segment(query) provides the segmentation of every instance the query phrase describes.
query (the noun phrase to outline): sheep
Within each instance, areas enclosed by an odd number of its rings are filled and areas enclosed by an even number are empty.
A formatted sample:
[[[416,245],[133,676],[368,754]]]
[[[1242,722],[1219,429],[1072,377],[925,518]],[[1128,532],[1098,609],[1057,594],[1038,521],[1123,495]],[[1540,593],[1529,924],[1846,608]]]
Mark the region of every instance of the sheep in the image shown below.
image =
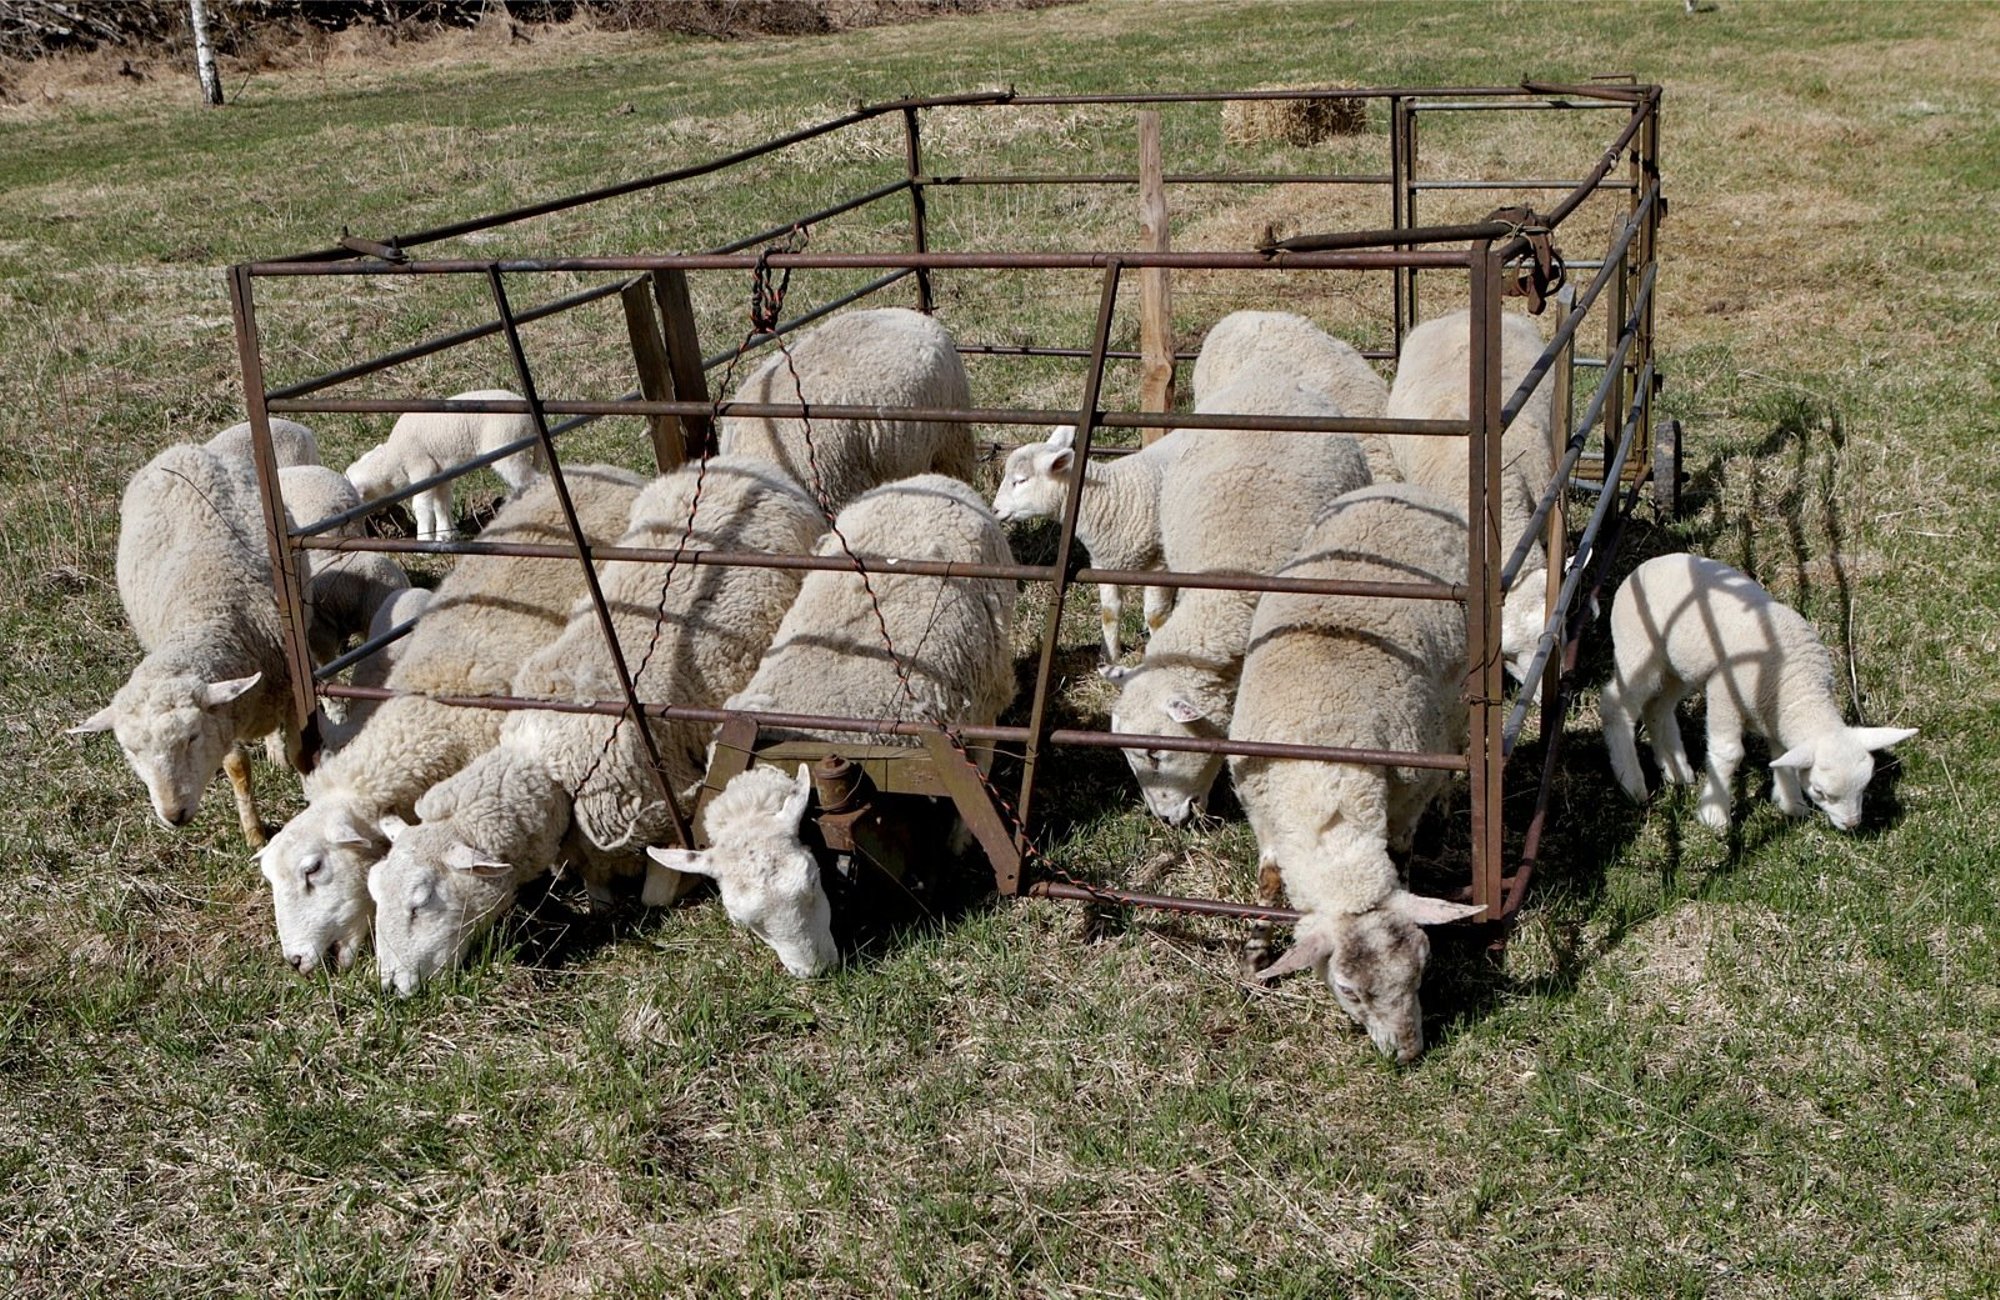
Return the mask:
[[[1385,414],[1398,419],[1464,420],[1469,412],[1470,310],[1464,309],[1434,318],[1414,328],[1405,340]],[[1496,568],[1511,556],[1553,474],[1553,382],[1544,381],[1502,436],[1497,531],[1488,523],[1488,536],[1497,535]],[[1537,538],[1503,602],[1501,646],[1509,673],[1523,681],[1545,621],[1547,557],[1543,543]],[[1405,435],[1388,438],[1403,479],[1457,502],[1468,498],[1468,439]],[[1544,345],[1534,321],[1518,313],[1501,314],[1500,389],[1508,398],[1543,352]]]
[[[519,664],[557,637],[584,582],[574,561],[472,554],[463,558],[440,584],[385,684],[407,695],[386,701],[353,740],[305,779],[308,804],[256,857],[270,885],[281,950],[299,973],[309,973],[330,959],[338,970],[350,965],[371,920],[366,870],[387,848],[378,823],[388,814],[412,815],[417,797],[497,742],[502,714],[489,709],[444,706],[428,696],[506,694]],[[643,479],[607,465],[564,469],[586,537],[601,544],[620,534]],[[565,544],[570,538],[551,481],[533,483],[498,514],[483,536],[493,541]]]
[[[1624,581],[1614,600],[1611,619],[1615,669],[1599,697],[1604,738],[1618,783],[1634,801],[1644,801],[1647,792],[1636,749],[1635,724],[1642,717],[1665,782],[1688,785],[1695,780],[1674,714],[1677,704],[1693,694],[1706,693],[1707,765],[1696,812],[1705,825],[1722,834],[1731,825],[1732,781],[1743,755],[1742,734],[1747,729],[1783,751],[1771,759],[1773,803],[1788,817],[1807,816],[1816,804],[1841,831],[1859,825],[1864,793],[1874,771],[1873,751],[1886,749],[1917,734],[1914,728],[1848,727],[1835,700],[1831,659],[1811,624],[1744,573],[1713,559],[1677,552],[1645,561]]]
[[[725,704],[732,709],[985,725],[992,723],[1013,698],[1015,681],[1008,641],[1017,593],[1012,582],[995,579],[949,579],[902,574],[885,565],[872,568],[866,583],[852,570],[809,573],[750,682]],[[754,792],[771,779],[756,769],[736,776],[712,802],[705,818],[713,846],[705,851],[650,849],[651,857],[669,869],[715,877],[730,917],[774,946],[788,971],[803,978],[818,974],[838,960],[816,877],[808,891],[779,888],[780,858],[796,862],[796,814],[781,828],[788,846],[779,854],[762,835],[739,838],[734,829],[760,825],[749,810],[771,803]],[[839,514],[835,534],[820,539],[817,554],[837,554],[842,536],[853,552],[925,560],[1010,564],[1005,532],[972,489],[956,479],[928,473],[864,493]],[[847,732],[806,731],[779,733],[845,740]],[[894,743],[918,744],[914,737],[896,737]],[[789,795],[771,806],[790,809]]]
[[[1087,463],[1076,531],[1095,568],[1154,569],[1163,567],[1159,527],[1159,499],[1164,476],[1195,431],[1181,429],[1107,465]],[[1007,458],[992,508],[1002,522],[1062,517],[1074,458],[1074,426],[1059,426],[1042,442],[1017,447]],[[1104,658],[1108,663],[1119,659],[1122,595],[1116,584],[1101,584],[1099,592]],[[1173,593],[1171,588],[1145,588],[1145,617],[1149,633],[1157,631],[1171,610]]]
[[[496,746],[416,801],[420,826],[398,831],[388,855],[371,872],[370,889],[377,902],[376,948],[384,986],[406,993],[460,960],[474,936],[505,911],[518,884],[553,867],[563,829],[594,896],[604,896],[607,877],[646,870],[642,902],[662,906],[678,896],[685,882],[678,873],[650,863],[641,849],[668,834],[668,815],[635,727],[601,715],[522,711],[507,718]],[[757,567],[684,566],[664,589],[659,565],[613,561],[600,580],[639,693],[697,707],[716,707],[749,681],[800,586],[796,571]],[[797,553],[810,549],[825,520],[802,490],[765,461],[720,456],[661,477],[639,495],[622,546]],[[615,698],[621,693],[593,606],[580,601],[562,637],[527,661],[513,683],[516,694],[575,701]],[[700,787],[710,725],[675,720],[650,727],[670,783],[686,808]]]
[[[397,419],[387,439],[355,460],[345,472],[364,501],[374,501],[467,460],[538,433],[533,416],[527,413],[452,412],[408,412]],[[409,499],[420,540],[451,540],[457,537],[451,482],[442,483]],[[540,448],[530,448],[499,459],[491,467],[514,493],[524,488],[543,466]],[[457,393],[450,401],[523,401],[519,395],[501,388]]]
[[[1429,953],[1421,927],[1472,916],[1482,909],[1414,895],[1401,886],[1390,850],[1407,851],[1420,816],[1448,779],[1444,771],[1235,756],[1229,759],[1233,783],[1259,845],[1260,868],[1275,866],[1293,905],[1304,912],[1293,948],[1258,978],[1314,968],[1381,1052],[1406,1064],[1424,1047],[1418,987]],[[1467,709],[1459,691],[1465,667],[1465,622],[1454,603],[1272,592],[1257,607],[1229,734],[1231,739],[1420,752],[1456,752],[1465,744]],[[1367,487],[1338,499],[1312,529],[1282,574],[1299,578],[1463,584],[1466,570],[1463,517],[1447,499],[1409,484]]]
[[[882,308],[841,313],[766,360],[737,390],[734,401],[779,404],[816,404],[963,408],[971,405],[967,376],[950,333],[934,319],[905,308]],[[776,465],[815,495],[830,518],[870,487],[930,471],[971,482],[977,464],[969,425],[892,419],[802,421],[730,416],[719,421],[718,446],[722,454],[751,456]]]
[[[1326,395],[1343,414],[1361,419],[1383,416],[1389,395],[1389,386],[1358,351],[1298,314],[1273,311],[1238,311],[1225,316],[1210,329],[1195,360],[1192,393],[1198,409],[1204,399],[1254,374],[1286,377]],[[1401,476],[1386,438],[1370,434],[1356,437],[1368,463],[1371,482],[1397,481]]]
[[[308,426],[273,415],[268,421],[275,461],[279,468],[314,465],[320,464],[317,438]],[[231,426],[212,437],[204,448],[233,468],[241,467],[242,477],[255,486],[251,423],[244,421]]]
[[[306,583],[311,602],[310,651],[316,663],[324,664],[343,652],[350,635],[367,634],[381,610],[411,589],[407,572],[387,554],[363,551],[331,552],[314,552]]]
[[[430,589],[405,585],[399,589],[383,588],[383,598],[376,601],[362,638],[368,642],[420,618],[435,594]],[[325,718],[321,728],[323,748],[329,755],[345,747],[363,728],[381,705],[376,701],[349,699],[338,718]],[[409,632],[352,666],[350,681],[355,686],[384,687],[393,668],[411,643]],[[349,585],[349,573],[335,574],[337,591]],[[373,581],[364,577],[356,586],[375,587],[386,574],[378,574]],[[387,557],[357,552],[348,554],[356,558],[367,557],[387,561]],[[403,571],[389,562],[399,575]]]
[[[1285,562],[1327,502],[1370,481],[1364,456],[1352,438],[1340,434],[1234,432],[1203,435],[1183,449],[1163,489],[1160,508],[1163,554],[1171,570],[1269,574]],[[1229,727],[1233,696],[1257,598],[1256,592],[1186,589],[1136,667],[1101,670],[1122,687],[1111,713],[1111,729],[1117,733],[1220,737]],[[1124,751],[1150,810],[1169,824],[1181,825],[1201,810],[1223,762],[1219,756],[1184,751],[1129,749]],[[1337,417],[1343,413],[1322,390],[1254,375],[1202,400],[1199,411]]]
[[[116,570],[119,597],[145,656],[107,706],[69,730],[71,735],[113,730],[131,766],[146,786],[156,816],[168,827],[186,826],[218,768],[230,775],[243,834],[254,847],[265,843],[248,766],[238,742],[256,736],[274,735],[284,758],[296,764],[299,737],[290,712],[291,694],[264,540],[245,527],[238,477],[220,458],[202,447],[176,443],[135,473],[122,496]]]

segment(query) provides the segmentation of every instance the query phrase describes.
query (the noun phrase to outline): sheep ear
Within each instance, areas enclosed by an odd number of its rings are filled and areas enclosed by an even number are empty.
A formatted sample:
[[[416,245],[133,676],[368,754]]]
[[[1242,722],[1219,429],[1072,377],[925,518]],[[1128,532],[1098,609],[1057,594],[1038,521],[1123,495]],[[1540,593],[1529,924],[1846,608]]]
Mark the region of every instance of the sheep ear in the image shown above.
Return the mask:
[[[1206,713],[1198,706],[1184,697],[1175,696],[1169,699],[1166,704],[1167,715],[1174,721],[1183,725],[1189,725],[1206,718]]]
[[[263,675],[261,671],[245,677],[204,684],[197,692],[197,701],[204,709],[216,709],[233,701],[252,689],[261,681]]]
[[[1432,926],[1470,918],[1484,912],[1485,906],[1478,904],[1459,904],[1398,889],[1386,900],[1385,905],[1418,925]]]
[[[1041,472],[1050,477],[1058,477],[1066,474],[1074,460],[1074,451],[1067,448],[1045,452],[1038,458]]]
[[[709,853],[705,851],[691,851],[686,849],[649,847],[645,851],[653,861],[678,872],[714,877],[716,873],[709,864]]]
[[[1853,738],[1865,748],[1871,751],[1886,749],[1916,735],[1917,728],[1862,727],[1852,729]]]
[[[1054,428],[1050,433],[1046,441],[1047,446],[1054,449],[1065,449],[1073,446],[1076,432],[1075,426],[1065,425]]]
[[[1290,974],[1316,969],[1319,964],[1332,956],[1334,945],[1333,935],[1330,927],[1303,922],[1296,932],[1293,946],[1275,962],[1254,977],[1258,982],[1269,983]]]
[[[384,816],[378,820],[377,825],[379,830],[386,839],[393,844],[402,833],[411,825],[398,815],[392,813]]]
[[[1122,682],[1137,671],[1136,666],[1107,664],[1098,666],[1098,674],[1107,681],[1116,682]]]
[[[780,811],[780,820],[789,829],[795,829],[800,823],[810,802],[813,791],[809,766],[802,762],[798,767],[793,791],[787,798]]]
[[[482,855],[470,846],[462,843],[453,843],[445,853],[445,864],[453,870],[467,873],[481,879],[493,879],[512,873],[511,865]]]
[[[1771,760],[1770,765],[1773,769],[1783,768],[1808,769],[1814,764],[1814,746],[1810,743],[1794,747],[1778,757]]]
[[[113,706],[107,705],[98,712],[67,730],[65,734],[74,735],[93,734],[113,729]]]

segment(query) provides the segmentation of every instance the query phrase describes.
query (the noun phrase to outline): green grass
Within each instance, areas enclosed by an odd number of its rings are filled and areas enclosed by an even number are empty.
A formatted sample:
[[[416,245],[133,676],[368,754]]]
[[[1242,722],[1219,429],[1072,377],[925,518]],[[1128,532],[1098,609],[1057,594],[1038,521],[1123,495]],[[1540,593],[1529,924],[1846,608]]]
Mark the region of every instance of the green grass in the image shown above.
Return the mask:
[[[748,1294],[1925,1296],[2000,1292],[1996,916],[2000,472],[1991,453],[2000,308],[1990,252],[2000,154],[1994,11],[1969,5],[1729,5],[1692,17],[1662,0],[1645,6],[1076,7],[793,40],[712,45],[597,34],[472,41],[258,76],[225,112],[195,108],[191,82],[0,107],[0,771],[0,1280],[22,1296]],[[1443,942],[1426,993],[1433,1050],[1411,1070],[1384,1064],[1306,982],[1246,996],[1227,926],[991,902],[883,942],[829,980],[795,984],[709,903],[660,915],[590,918],[557,886],[461,973],[405,1003],[379,995],[371,971],[302,982],[277,960],[266,897],[221,796],[183,833],[160,829],[112,747],[59,734],[101,704],[137,658],[110,577],[119,488],[156,449],[234,421],[242,403],[221,265],[422,226],[700,159],[873,99],[1012,83],[1024,91],[1567,79],[1609,69],[1665,83],[1669,196],[1659,320],[1668,407],[1688,426],[1689,514],[1629,531],[1621,563],[1687,546],[1747,567],[1818,623],[1870,721],[1922,727],[1877,780],[1861,834],[1777,817],[1753,763],[1729,838],[1707,834],[1684,795],[1627,806],[1606,772],[1589,696],[1570,719],[1543,868],[1503,963]],[[695,189],[700,202],[634,198],[457,247],[476,254],[701,247],[896,174],[901,143],[878,129],[854,159],[822,146]],[[1177,833],[1138,816],[1115,758],[1063,763],[1038,829],[1060,865],[1081,876],[1248,895],[1246,828]],[[482,317],[476,284],[259,283],[274,382]],[[936,169],[1122,169],[1133,133],[1119,116],[943,114],[926,145]],[[1134,228],[1126,195],[936,193],[936,247],[1115,245]],[[939,277],[943,314],[966,337],[1081,342],[1096,304],[1093,276]],[[1423,155],[1440,169],[1587,167],[1609,119],[1539,113],[1526,125],[1440,121]],[[1242,190],[1176,193],[1176,240],[1242,246],[1263,227],[1382,223],[1374,199],[1319,195],[1323,208]],[[526,331],[548,393],[617,395],[633,385],[619,316],[608,308]],[[1380,294],[1334,278],[1275,291],[1354,338],[1380,341]],[[1027,405],[1077,401],[1077,368],[990,359],[974,384]],[[1228,308],[1273,300],[1270,281],[1187,276],[1176,309],[1190,336]],[[1067,630],[1065,719],[1102,720],[1087,599]],[[1168,114],[1169,166],[1293,164],[1224,154],[1211,112]],[[368,386],[381,393],[507,382],[496,346]],[[719,348],[742,328],[740,276],[696,277],[705,340]],[[895,204],[820,231],[821,248],[903,238]],[[1312,165],[1375,166],[1381,129],[1316,152]],[[638,458],[631,423],[580,434],[579,454]],[[336,462],[380,430],[331,416],[317,422]],[[800,274],[797,306],[853,281]],[[1484,195],[1424,209],[1440,221],[1484,210]],[[1440,857],[1464,842],[1462,818],[1426,839]],[[509,285],[521,303],[583,282]],[[280,813],[298,796],[263,767]]]

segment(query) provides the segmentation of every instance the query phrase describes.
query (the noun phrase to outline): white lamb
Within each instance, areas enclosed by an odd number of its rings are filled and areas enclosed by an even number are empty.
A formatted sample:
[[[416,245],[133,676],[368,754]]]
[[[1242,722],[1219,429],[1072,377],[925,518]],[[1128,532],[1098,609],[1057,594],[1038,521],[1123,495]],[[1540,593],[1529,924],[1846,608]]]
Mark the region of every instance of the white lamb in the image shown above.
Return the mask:
[[[842,313],[788,344],[789,357],[776,351],[736,390],[735,401],[785,404],[864,405],[891,407],[970,407],[968,379],[950,333],[937,320],[905,308],[879,308]],[[870,487],[930,471],[970,482],[977,464],[969,425],[888,419],[799,421],[727,416],[718,426],[720,452],[753,457],[776,465],[813,494],[832,515]]]
[[[1006,708],[1016,691],[1009,639],[1016,598],[1015,584],[1004,580],[915,576],[877,566],[866,581],[850,570],[815,571],[808,576],[751,681],[725,707],[751,710],[988,725]],[[780,887],[809,861],[787,798],[771,801],[752,793],[772,778],[754,769],[736,777],[712,803],[705,821],[713,846],[705,852],[650,849],[653,858],[673,870],[713,876],[731,918],[769,942],[791,973],[805,978],[826,970],[839,956],[825,919],[830,913],[814,872],[809,890]],[[855,553],[919,560],[1004,564],[1012,561],[1003,529],[970,486],[933,473],[911,478],[865,493],[840,513],[835,525]],[[784,824],[750,833],[766,803]],[[838,539],[829,534],[815,549],[822,555],[841,554]],[[844,732],[793,733],[845,740]]]
[[[1642,563],[1618,589],[1611,616],[1615,669],[1600,698],[1604,737],[1618,782],[1635,802],[1647,797],[1635,743],[1635,723],[1642,717],[1664,779],[1673,784],[1695,781],[1675,717],[1676,705],[1693,694],[1706,693],[1707,757],[1697,814],[1707,826],[1724,833],[1730,825],[1733,777],[1744,753],[1742,738],[1746,729],[1784,751],[1771,759],[1774,804],[1788,816],[1805,816],[1817,804],[1837,828],[1850,831],[1860,822],[1864,792],[1875,770],[1872,754],[1916,735],[1914,728],[1847,727],[1835,699],[1831,659],[1811,625],[1745,574],[1718,561],[1679,552]]]
[[[1323,433],[1203,432],[1182,451],[1162,491],[1162,546],[1169,569],[1269,575],[1292,556],[1300,539],[1330,501],[1370,481],[1363,454],[1350,436]],[[1143,659],[1136,667],[1103,670],[1123,687],[1109,719],[1114,733],[1217,738],[1227,733],[1242,658],[1248,646],[1257,592],[1183,589],[1172,615],[1150,641]],[[1171,824],[1182,824],[1202,809],[1223,761],[1220,756],[1179,750],[1127,749],[1125,753],[1151,811]],[[1208,396],[1197,408],[1208,412],[1332,417],[1343,414],[1323,391],[1258,376]]]
[[[438,704],[427,696],[506,694],[521,663],[560,635],[584,580],[573,560],[473,555],[462,558],[438,587],[386,684],[409,695],[385,702],[356,737],[305,779],[308,806],[280,831],[257,858],[271,887],[281,950],[297,970],[306,974],[329,960],[341,970],[351,963],[372,917],[366,886],[368,868],[387,848],[378,822],[390,814],[411,815],[418,796],[497,742],[502,715],[494,710]],[[587,538],[603,544],[620,535],[643,479],[607,466],[580,466],[564,470]],[[494,541],[559,544],[570,540],[551,482],[534,483],[501,511],[482,536]]]
[[[1316,969],[1382,1053],[1408,1064],[1424,1047],[1418,987],[1429,954],[1420,926],[1468,917],[1481,909],[1412,894],[1402,887],[1389,850],[1407,850],[1419,818],[1448,780],[1443,771],[1237,756],[1229,760],[1235,787],[1258,841],[1261,865],[1276,865],[1292,904],[1304,912],[1293,948],[1259,977],[1270,980],[1294,970]],[[1453,602],[1271,593],[1259,602],[1230,733],[1232,739],[1420,752],[1458,752],[1465,742],[1466,708],[1459,691],[1465,668],[1464,619]],[[1462,515],[1444,498],[1410,485],[1373,486],[1340,498],[1312,530],[1283,574],[1303,578],[1460,584],[1466,576]]]
[[[496,746],[417,800],[418,827],[391,825],[393,848],[370,873],[369,888],[376,901],[376,950],[383,985],[405,993],[460,961],[475,936],[506,910],[520,884],[554,867],[563,832],[593,894],[604,896],[608,877],[647,872],[642,902],[664,906],[679,895],[685,883],[679,873],[649,863],[643,846],[671,835],[670,820],[636,727],[601,715],[526,711],[509,715]],[[641,697],[697,707],[717,707],[750,679],[800,586],[797,572],[770,568],[681,565],[663,590],[664,566],[620,561],[606,565],[601,581],[627,662]],[[800,488],[766,462],[718,456],[659,478],[639,495],[622,546],[799,554],[810,548],[825,519]],[[572,701],[618,700],[621,690],[593,608],[586,600],[576,607],[563,637],[525,663],[514,683],[515,694]],[[711,725],[677,720],[650,728],[682,808],[691,808],[701,782]]]
[[[1163,567],[1159,522],[1159,501],[1163,480],[1180,451],[1198,432],[1179,429],[1132,454],[1105,463],[1088,462],[1075,534],[1096,568],[1155,569]],[[1003,523],[1063,516],[1074,457],[1074,426],[1059,426],[1042,442],[1018,447],[1008,456],[993,503],[994,512]],[[1115,584],[1099,585],[1103,645],[1106,662],[1115,661],[1121,654],[1120,623],[1123,595]],[[1145,619],[1150,634],[1165,622],[1173,602],[1172,588],[1145,588]]]
[[[177,828],[191,821],[203,791],[220,768],[230,775],[244,837],[255,846],[265,843],[247,762],[239,741],[273,735],[285,759],[296,763],[299,737],[290,715],[290,690],[264,538],[248,529],[239,477],[224,461],[203,448],[182,444],[168,447],[134,475],[122,497],[116,571],[120,598],[145,656],[106,707],[71,729],[71,735],[113,730],[163,824]]]
[[[1405,340],[1385,413],[1394,419],[1464,420],[1469,412],[1470,309],[1442,315],[1415,327]],[[1489,522],[1487,535],[1497,543],[1496,571],[1511,556],[1553,474],[1553,377],[1545,377],[1521,412],[1502,434],[1498,528]],[[1532,659],[1544,622],[1547,562],[1544,545],[1537,539],[1503,600],[1502,649],[1509,673],[1522,680]],[[1468,495],[1468,439],[1403,435],[1388,438],[1404,480],[1424,487],[1463,507]],[[1545,345],[1533,320],[1516,312],[1501,314],[1501,394],[1504,403],[1540,356]]]
[[[1193,374],[1193,396],[1199,410],[1203,400],[1251,375],[1287,378],[1326,395],[1343,414],[1360,419],[1383,416],[1389,395],[1389,386],[1358,351],[1298,314],[1274,311],[1238,311],[1225,316],[1210,329],[1197,356]],[[1360,435],[1356,439],[1368,461],[1372,482],[1396,481],[1401,475],[1387,441],[1379,435]]]
[[[537,434],[534,418],[528,413],[412,412],[399,416],[386,441],[361,455],[345,472],[364,501],[373,501],[486,452]],[[450,481],[409,498],[418,536],[421,540],[450,540],[458,536]],[[535,478],[542,459],[538,449],[532,448],[504,457],[490,467],[516,493]],[[478,390],[453,395],[452,401],[521,401],[519,395],[506,390]]]

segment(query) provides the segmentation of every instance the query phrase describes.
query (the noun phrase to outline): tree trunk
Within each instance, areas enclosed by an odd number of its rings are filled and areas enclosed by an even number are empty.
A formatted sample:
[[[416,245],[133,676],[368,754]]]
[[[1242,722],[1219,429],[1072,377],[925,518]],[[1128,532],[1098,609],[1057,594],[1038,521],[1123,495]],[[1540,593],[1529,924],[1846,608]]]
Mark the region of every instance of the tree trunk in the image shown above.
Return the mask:
[[[209,37],[204,0],[190,0],[190,24],[195,43],[199,76],[205,100],[210,106],[220,106],[224,103],[223,90]]]

